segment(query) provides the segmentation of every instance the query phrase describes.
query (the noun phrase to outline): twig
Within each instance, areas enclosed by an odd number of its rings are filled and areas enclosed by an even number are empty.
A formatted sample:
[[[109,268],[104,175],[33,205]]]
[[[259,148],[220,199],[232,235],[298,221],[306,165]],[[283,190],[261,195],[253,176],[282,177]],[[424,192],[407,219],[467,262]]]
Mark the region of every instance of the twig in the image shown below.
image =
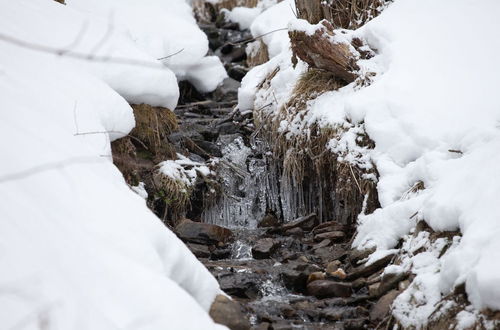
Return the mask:
[[[122,57],[99,56],[89,53],[77,52],[62,48],[57,48],[35,43],[30,42],[0,33],[0,41],[2,41],[23,48],[59,56],[64,56],[86,61],[110,63],[146,67],[164,70],[167,68],[160,63],[138,60]],[[169,57],[174,55],[174,54],[166,56]]]
[[[172,54],[168,55],[164,57],[163,57],[156,59],[160,61],[166,59],[167,59],[174,56],[179,54],[180,53],[184,51],[184,48],[183,48],[178,51]]]
[[[362,190],[358,181],[350,164],[348,164],[349,168],[354,179],[359,190],[361,194],[363,194]]]
[[[273,30],[263,34],[249,39],[238,41],[234,43],[230,42],[228,42],[224,45],[229,45],[236,46],[242,44],[248,43],[256,40],[273,33],[281,31],[288,30],[288,28],[282,28],[274,30]]]

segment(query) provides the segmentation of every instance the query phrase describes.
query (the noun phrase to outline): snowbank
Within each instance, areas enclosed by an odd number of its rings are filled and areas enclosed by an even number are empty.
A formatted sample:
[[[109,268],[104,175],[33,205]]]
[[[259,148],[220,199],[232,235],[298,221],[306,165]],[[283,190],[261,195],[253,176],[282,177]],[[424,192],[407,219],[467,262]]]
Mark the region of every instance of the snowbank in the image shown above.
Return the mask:
[[[101,47],[95,46],[106,35],[107,25],[90,14],[86,15],[52,1],[0,0],[0,34],[46,46],[84,52],[97,48],[93,54],[120,56],[151,63],[150,67],[81,61],[24,48],[0,40],[0,106],[3,115],[0,123],[2,159],[0,167],[0,270],[0,323],[3,328],[44,329],[226,329],[213,323],[207,312],[215,296],[221,292],[216,281],[180,240],[172,233],[148,210],[143,199],[127,186],[121,174],[111,162],[110,140],[127,134],[134,126],[133,111],[122,96],[144,102],[157,100],[157,104],[175,106],[177,89],[175,76],[165,67],[154,68],[157,62],[137,47],[127,34],[120,30],[112,32]],[[86,32],[74,39],[82,29]]]
[[[390,249],[415,226],[417,220],[423,219],[435,230],[460,230],[463,236],[441,259],[434,255],[426,259],[427,266],[418,269],[415,282],[424,297],[419,315],[408,322],[415,324],[424,324],[436,299],[435,292],[448,293],[456,285],[465,282],[469,298],[476,309],[491,308],[500,310],[500,290],[494,284],[500,280],[500,269],[496,261],[500,255],[500,205],[497,201],[500,190],[500,178],[498,171],[500,140],[500,102],[498,98],[496,77],[500,74],[500,66],[495,56],[500,49],[500,42],[497,36],[500,25],[495,15],[500,9],[499,1],[487,0],[479,5],[466,0],[401,0],[395,2],[378,17],[354,33],[366,41],[379,55],[369,60],[360,61],[361,72],[377,72],[374,82],[367,88],[357,88],[352,84],[334,92],[326,93],[309,103],[310,111],[305,120],[330,125],[344,123],[346,119],[353,123],[364,122],[367,133],[375,141],[376,147],[369,155],[380,173],[378,191],[382,207],[371,215],[360,215],[358,233],[353,246],[360,247],[377,246],[379,250]],[[281,68],[269,84],[279,103],[285,102],[292,87],[289,79],[295,77],[300,67],[292,71],[287,56],[287,36],[275,34],[281,40],[271,41],[276,47],[270,62],[253,69],[244,80],[240,93],[240,107],[244,108],[264,106],[270,99],[270,91],[259,91],[256,87],[276,66]],[[253,22],[252,33],[258,21],[263,22],[256,34],[275,28],[284,8],[276,9],[279,5],[269,9]],[[412,195],[408,193],[419,180],[423,182],[425,189]],[[402,295],[395,304],[400,306],[406,298]]]
[[[160,61],[174,72],[179,80],[187,80],[194,84],[196,88],[202,92],[212,92],[227,76],[226,71],[218,58],[214,56],[205,57],[209,49],[207,37],[198,27],[192,13],[192,9],[185,0],[88,0],[84,1],[74,0],[67,1],[69,6],[92,14],[110,22],[114,25],[124,27],[138,46],[154,59],[161,59]]]

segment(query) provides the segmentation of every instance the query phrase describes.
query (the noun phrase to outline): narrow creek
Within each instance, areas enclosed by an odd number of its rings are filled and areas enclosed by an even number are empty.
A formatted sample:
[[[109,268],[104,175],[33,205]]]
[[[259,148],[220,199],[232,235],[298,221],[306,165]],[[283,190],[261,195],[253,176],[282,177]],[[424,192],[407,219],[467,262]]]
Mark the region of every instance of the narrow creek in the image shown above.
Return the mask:
[[[195,194],[197,199],[192,205],[203,205],[195,208],[186,217],[209,224],[229,228],[231,239],[210,243],[210,233],[201,233],[187,224],[174,230],[216,278],[225,292],[240,303],[248,321],[241,320],[228,324],[231,329],[308,329],[375,329],[387,316],[389,304],[378,301],[381,296],[397,286],[403,278],[381,280],[382,268],[392,260],[392,255],[370,265],[360,265],[370,252],[359,253],[350,250],[350,241],[354,233],[351,225],[316,214],[315,194],[301,199],[310,201],[308,206],[290,206],[290,197],[295,191],[282,191],[279,171],[269,145],[256,134],[251,111],[236,110],[239,83],[247,70],[245,62],[245,45],[237,43],[251,37],[248,31],[240,31],[232,24],[214,24],[201,26],[209,38],[211,51],[222,59],[230,76],[217,91],[209,95],[201,95],[187,83],[181,83],[181,101],[175,112],[183,135],[191,137],[206,153],[215,156],[207,161],[216,163],[219,198],[207,201],[203,193]],[[316,188],[311,184],[311,193]]]

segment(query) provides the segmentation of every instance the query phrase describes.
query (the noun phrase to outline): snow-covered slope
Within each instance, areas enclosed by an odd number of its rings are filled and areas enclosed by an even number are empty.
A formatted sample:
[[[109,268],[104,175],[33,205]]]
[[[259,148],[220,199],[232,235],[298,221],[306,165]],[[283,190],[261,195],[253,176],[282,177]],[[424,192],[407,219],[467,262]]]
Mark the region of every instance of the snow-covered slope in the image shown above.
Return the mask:
[[[367,132],[377,146],[369,155],[380,173],[378,191],[382,208],[369,215],[360,215],[355,247],[378,246],[379,256],[386,250],[393,248],[403,236],[409,233],[418,220],[424,220],[436,231],[460,230],[462,234],[443,257],[423,254],[408,263],[418,269],[414,285],[394,303],[401,320],[406,326],[424,324],[437,301],[460,283],[465,283],[468,296],[476,311],[485,308],[500,309],[500,291],[496,285],[500,279],[500,268],[496,267],[500,252],[500,204],[497,199],[500,192],[499,159],[500,137],[500,101],[497,94],[500,65],[495,56],[500,49],[498,12],[500,3],[494,0],[476,2],[465,0],[396,0],[378,17],[354,33],[366,41],[379,54],[373,58],[359,63],[363,71],[377,73],[373,83],[365,88],[357,88],[352,84],[337,91],[326,93],[309,103],[308,120],[328,125],[342,124],[347,119],[355,124],[363,121]],[[264,92],[255,94],[257,85],[278,65],[281,69],[269,84],[279,103],[285,102],[293,86],[293,82],[303,69],[300,64],[296,69],[291,68],[288,49],[284,49],[269,62],[253,69],[247,76],[240,91],[240,107],[247,108],[253,105],[258,108],[266,104]],[[421,180],[426,188],[416,193],[407,193]],[[418,296],[420,308],[409,307],[408,302]],[[277,11],[274,20],[281,19]],[[411,296],[410,291],[421,293]],[[287,42],[283,39],[276,46]]]
[[[217,282],[176,236],[172,233],[148,210],[143,199],[128,188],[120,172],[110,161],[110,140],[128,133],[134,126],[133,112],[127,102],[145,102],[171,107],[177,103],[178,89],[174,74],[155,60],[118,25],[109,32],[108,23],[103,19],[51,1],[0,0],[0,148],[2,155],[0,170],[0,297],[0,328],[5,329],[194,329],[226,329],[213,323],[207,312],[214,298],[220,291]],[[8,36],[37,45],[90,53],[96,56],[111,56],[140,61],[142,65],[118,64],[111,60],[98,63],[51,55],[5,41]],[[157,39],[166,40],[162,34]]]

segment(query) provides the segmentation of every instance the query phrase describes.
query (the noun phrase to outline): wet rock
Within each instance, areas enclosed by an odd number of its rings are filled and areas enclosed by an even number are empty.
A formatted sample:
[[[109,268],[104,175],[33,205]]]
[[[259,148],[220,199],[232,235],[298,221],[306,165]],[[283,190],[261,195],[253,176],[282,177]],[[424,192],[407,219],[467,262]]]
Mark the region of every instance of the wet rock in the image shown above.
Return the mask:
[[[355,269],[355,270],[348,274],[347,279],[348,281],[352,281],[360,277],[364,277],[369,276],[385,267],[392,260],[395,255],[396,254],[390,254],[378,260],[367,266],[362,266]]]
[[[206,245],[197,244],[193,243],[187,243],[186,245],[195,256],[199,258],[206,258],[210,257],[211,253],[211,252],[208,246]]]
[[[218,248],[213,251],[212,250],[211,256],[210,256],[212,260],[217,260],[226,259],[230,258],[232,251],[231,247],[225,246],[227,247]]]
[[[233,239],[233,235],[232,231],[226,228],[215,225],[197,222],[192,221],[188,219],[184,219],[175,227],[175,231],[180,238],[188,242],[209,245],[216,244],[220,242],[224,243],[229,242]]]
[[[339,321],[347,319],[356,319],[360,317],[364,317],[368,315],[368,311],[361,307],[329,307],[322,310],[320,314],[320,317],[329,321]]]
[[[325,239],[328,239],[334,242],[338,242],[343,240],[345,237],[346,236],[344,232],[340,231],[333,231],[331,232],[327,232],[315,235],[314,238],[315,241],[321,241]]]
[[[240,66],[233,66],[228,69],[227,71],[229,76],[230,77],[237,81],[241,82],[244,77],[247,73],[247,70]]]
[[[240,305],[236,302],[223,295],[218,295],[215,300],[210,309],[209,314],[216,323],[221,324],[227,326],[231,330],[248,330],[251,326],[248,320],[244,315],[241,310]]]
[[[252,248],[252,254],[253,258],[258,259],[266,259],[270,257],[272,253],[274,253],[279,246],[279,242],[271,238],[262,238],[264,239],[260,239],[256,242]]]
[[[352,286],[354,290],[358,290],[363,287],[366,286],[366,279],[364,278],[358,278],[352,282]]]
[[[275,215],[271,213],[267,213],[258,224],[259,229],[260,228],[265,227],[276,227],[280,225],[280,221],[279,220]]]
[[[260,278],[258,274],[246,272],[238,272],[231,274],[226,274],[218,278],[221,289],[228,294],[232,296],[241,298],[254,299],[259,296],[259,291],[258,284]]]
[[[383,319],[389,312],[391,306],[393,302],[400,293],[400,291],[394,290],[392,290],[377,301],[377,302],[372,309],[370,313],[370,320],[375,321],[379,321]]]
[[[307,286],[307,293],[318,298],[341,297],[349,297],[352,293],[351,285],[349,283],[345,283],[327,280],[320,280],[309,283]]]
[[[281,278],[286,288],[293,291],[298,292],[305,292],[306,290],[307,280],[308,276],[305,272],[286,268],[281,273]]]

